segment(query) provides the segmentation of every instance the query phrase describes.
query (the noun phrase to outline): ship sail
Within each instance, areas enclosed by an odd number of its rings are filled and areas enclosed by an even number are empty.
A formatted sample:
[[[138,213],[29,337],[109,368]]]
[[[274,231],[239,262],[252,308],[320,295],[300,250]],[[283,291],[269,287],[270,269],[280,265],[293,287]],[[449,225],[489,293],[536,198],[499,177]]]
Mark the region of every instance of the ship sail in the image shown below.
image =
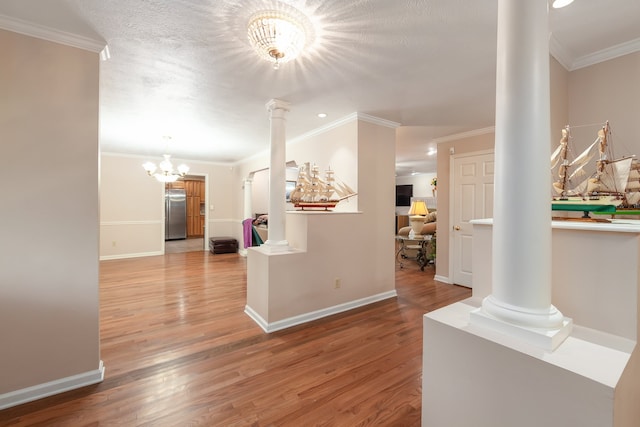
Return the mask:
[[[602,173],[595,178],[592,178],[589,183],[588,192],[610,193],[624,193],[629,179],[631,165],[633,158],[629,157],[626,158],[606,163],[603,167]]]
[[[630,156],[613,159],[612,151],[609,145],[611,132],[607,121],[598,132],[596,140],[574,159],[570,161],[568,144],[571,136],[569,127],[563,129],[559,146],[555,149],[550,158],[552,170],[556,170],[556,179],[553,183],[552,187],[556,195],[552,197],[552,210],[563,210],[584,211],[587,218],[587,212],[608,213],[626,213],[635,208],[634,214],[640,214],[640,163],[634,156]],[[595,167],[591,166],[595,157]]]
[[[569,164],[569,168],[575,168],[575,169],[568,178],[570,182],[574,177],[578,176],[582,176],[587,173],[584,172],[584,168],[596,154],[594,148],[599,141],[597,138],[593,143]]]

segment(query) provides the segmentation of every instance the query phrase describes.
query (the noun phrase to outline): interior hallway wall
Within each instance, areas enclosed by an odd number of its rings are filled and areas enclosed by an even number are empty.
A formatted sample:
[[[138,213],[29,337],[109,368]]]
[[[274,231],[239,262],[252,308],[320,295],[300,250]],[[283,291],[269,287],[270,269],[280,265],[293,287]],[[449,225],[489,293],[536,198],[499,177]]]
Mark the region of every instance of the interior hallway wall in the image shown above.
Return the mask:
[[[6,31],[0,29],[0,51],[3,55],[0,71],[0,137],[3,152],[0,158],[0,179],[7,184],[3,190],[0,228],[0,405],[4,394],[68,377],[98,371],[100,363],[98,276],[98,119],[99,59],[96,53]]]

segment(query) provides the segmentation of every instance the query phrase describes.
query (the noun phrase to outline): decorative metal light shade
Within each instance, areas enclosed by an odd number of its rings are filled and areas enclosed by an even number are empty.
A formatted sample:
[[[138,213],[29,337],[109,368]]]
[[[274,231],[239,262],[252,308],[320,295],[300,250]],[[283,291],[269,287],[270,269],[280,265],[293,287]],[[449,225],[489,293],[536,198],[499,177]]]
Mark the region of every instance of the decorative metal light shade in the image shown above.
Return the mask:
[[[170,160],[170,154],[163,154],[164,160],[159,164],[160,172],[154,173],[158,167],[153,162],[147,162],[143,164],[143,167],[149,176],[154,176],[159,182],[175,182],[180,177],[184,177],[188,173],[189,169],[188,165],[182,164],[177,168],[177,172],[173,171],[173,166]]]
[[[301,20],[286,12],[270,10],[256,13],[250,19],[248,25],[248,37],[252,46],[261,57],[273,63],[276,70],[280,63],[284,63],[295,59],[300,53],[304,47],[307,39],[305,27]]]

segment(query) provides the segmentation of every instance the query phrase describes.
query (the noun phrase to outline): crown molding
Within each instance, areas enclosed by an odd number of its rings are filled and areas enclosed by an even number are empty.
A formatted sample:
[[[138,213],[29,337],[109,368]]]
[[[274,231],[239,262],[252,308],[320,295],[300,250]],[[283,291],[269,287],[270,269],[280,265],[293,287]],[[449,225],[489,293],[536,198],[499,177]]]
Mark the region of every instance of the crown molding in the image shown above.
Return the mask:
[[[549,49],[552,56],[568,71],[573,71],[613,59],[622,56],[640,51],[640,38],[634,39],[596,52],[577,58],[573,57],[557,40],[552,33],[549,40]]]
[[[361,120],[370,123],[392,128],[398,128],[401,124],[391,121],[363,113],[354,112],[344,117],[317,128],[293,138],[286,142],[293,144],[328,131],[356,120]]]
[[[438,144],[472,137],[491,133],[495,133],[495,126],[491,126],[489,127],[483,128],[451,135],[446,136],[433,139],[431,142]]]
[[[370,123],[379,125],[395,129],[402,125],[396,122],[384,119],[377,117],[364,113],[356,113],[357,119]]]
[[[549,39],[549,50],[551,54],[566,70],[570,70],[571,65],[574,61],[573,57],[569,53],[568,51],[561,46],[552,32]]]
[[[610,47],[576,59],[569,70],[572,71],[622,56],[640,51],[640,38],[639,38]]]
[[[160,161],[163,155],[151,154],[142,154],[122,152],[102,151],[98,154],[102,157],[114,157],[147,160],[154,160]],[[199,164],[211,166],[231,167],[232,169],[237,164],[242,162],[226,162],[214,161],[199,159],[192,159],[187,157],[175,156],[172,153],[171,158],[172,161],[182,161],[187,162],[190,164]]]
[[[358,115],[357,113],[351,113],[351,114],[322,126],[300,135],[286,142],[288,143],[294,144],[304,140],[323,133],[353,121],[357,119]]]
[[[0,14],[0,29],[4,29],[10,31],[37,38],[86,50],[98,53],[101,52],[106,45],[106,41],[97,39],[94,39],[66,32],[8,16]]]

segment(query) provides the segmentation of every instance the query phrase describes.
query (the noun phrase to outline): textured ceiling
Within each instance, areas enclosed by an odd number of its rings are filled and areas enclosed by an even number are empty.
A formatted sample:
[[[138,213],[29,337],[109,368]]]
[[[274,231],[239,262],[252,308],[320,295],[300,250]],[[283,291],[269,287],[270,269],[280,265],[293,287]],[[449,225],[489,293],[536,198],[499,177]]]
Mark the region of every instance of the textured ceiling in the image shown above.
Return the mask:
[[[287,1],[229,0],[3,0],[0,5],[0,27],[12,29],[8,23],[13,18],[107,43],[112,57],[100,65],[101,150],[157,156],[167,151],[175,157],[233,163],[269,149],[269,120],[265,105],[273,97],[292,103],[287,119],[287,138],[291,139],[357,112],[406,125],[399,134],[396,157],[399,174],[435,171],[434,158],[424,155],[435,139],[494,125],[497,0],[291,0]],[[551,51],[568,70],[640,49],[640,0],[577,0],[567,8],[550,12]],[[316,26],[314,42],[300,58],[275,70],[252,51],[245,32],[248,19],[255,11],[280,7],[302,10]],[[329,115],[324,120],[316,117],[321,111]]]

